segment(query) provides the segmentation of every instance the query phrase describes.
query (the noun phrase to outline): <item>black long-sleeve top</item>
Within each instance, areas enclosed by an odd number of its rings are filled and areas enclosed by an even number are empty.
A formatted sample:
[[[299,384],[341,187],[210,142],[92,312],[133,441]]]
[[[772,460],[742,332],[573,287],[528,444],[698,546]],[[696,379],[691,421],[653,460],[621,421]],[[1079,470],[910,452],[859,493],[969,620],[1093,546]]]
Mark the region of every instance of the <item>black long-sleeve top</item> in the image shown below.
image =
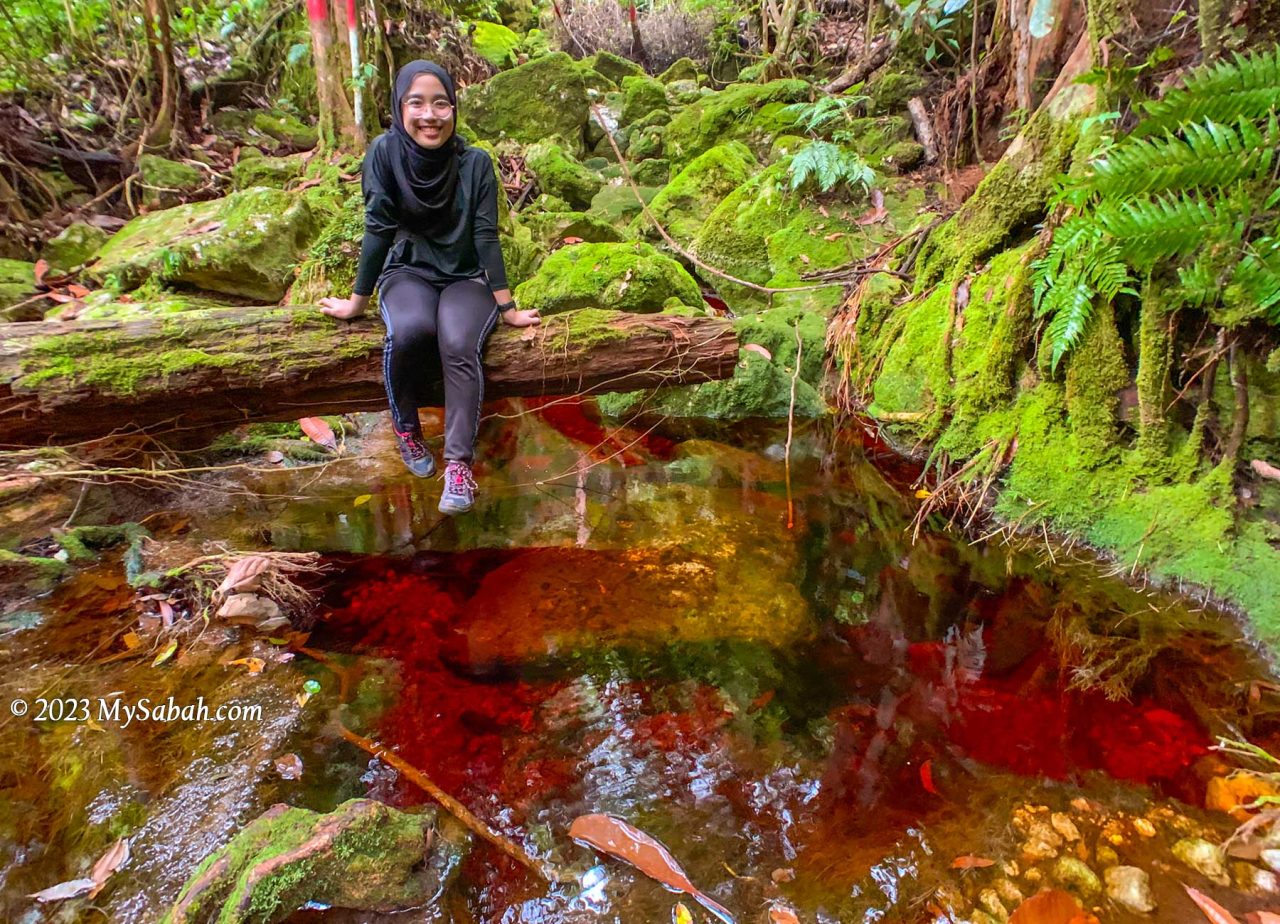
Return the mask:
[[[441,285],[467,278],[485,278],[493,292],[509,287],[498,235],[498,189],[491,156],[483,149],[467,146],[460,155],[457,191],[457,219],[453,227],[416,228],[402,222],[397,202],[397,187],[389,158],[395,150],[386,134],[372,141],[362,167],[362,186],[365,209],[365,230],[353,292],[365,296],[371,295],[381,274],[399,270],[411,272],[430,282]]]

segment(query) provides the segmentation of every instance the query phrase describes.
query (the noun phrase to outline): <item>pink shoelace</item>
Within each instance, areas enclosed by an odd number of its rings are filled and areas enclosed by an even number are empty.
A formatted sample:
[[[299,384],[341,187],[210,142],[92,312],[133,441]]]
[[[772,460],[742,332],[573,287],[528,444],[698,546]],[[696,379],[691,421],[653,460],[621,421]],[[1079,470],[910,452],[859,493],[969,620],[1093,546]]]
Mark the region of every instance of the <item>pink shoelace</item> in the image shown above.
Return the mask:
[[[464,463],[458,462],[448,462],[445,473],[446,485],[452,490],[466,490],[470,492],[475,492],[478,486],[473,477],[470,467]]]
[[[403,433],[396,431],[398,435],[408,448],[411,455],[415,460],[424,457],[427,453],[427,448],[420,438],[415,434],[408,432]]]

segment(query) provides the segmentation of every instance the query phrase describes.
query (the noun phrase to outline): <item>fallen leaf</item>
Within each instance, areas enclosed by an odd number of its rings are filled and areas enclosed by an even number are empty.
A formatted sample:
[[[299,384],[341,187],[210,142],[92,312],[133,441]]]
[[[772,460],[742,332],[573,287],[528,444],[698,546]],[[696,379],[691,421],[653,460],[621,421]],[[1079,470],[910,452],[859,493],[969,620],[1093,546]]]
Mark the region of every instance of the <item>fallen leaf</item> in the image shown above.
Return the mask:
[[[694,920],[692,914],[685,904],[677,902],[672,911],[672,918],[673,924],[693,924]]]
[[[262,673],[266,663],[263,659],[255,657],[245,657],[226,662],[230,665],[244,665],[248,668],[248,672],[253,675]]]
[[[1212,924],[1240,924],[1237,918],[1215,901],[1194,888],[1182,883],[1184,889],[1192,900]]]
[[[163,600],[158,603],[160,612],[162,623],[166,628],[172,626],[174,618],[174,611],[172,605],[167,601]]]
[[[925,499],[931,496],[931,492],[929,490],[921,488],[922,489],[917,489],[914,493],[915,498],[920,499]]]
[[[608,855],[633,865],[642,872],[671,889],[687,893],[706,909],[726,924],[733,924],[734,919],[728,910],[697,889],[665,846],[621,818],[603,814],[587,814],[574,819],[569,830],[569,836]]]
[[[90,878],[94,882],[94,886],[89,893],[90,898],[95,897],[105,885],[107,881],[114,872],[129,859],[129,848],[127,838],[121,837],[96,862],[90,872]]]
[[[744,344],[742,348],[747,351],[756,353],[767,360],[772,360],[772,355],[768,349],[756,343]]]
[[[36,288],[45,288],[45,277],[49,269],[49,265],[47,261],[43,259],[38,259],[34,265],[34,279]]]
[[[353,502],[353,506],[358,507],[368,503],[372,498],[372,494],[363,494],[356,497]]]
[[[229,595],[220,607],[216,615],[221,619],[242,621],[257,624],[270,620],[274,620],[281,615],[278,605],[269,598],[250,593],[239,593]]]
[[[69,293],[77,298],[83,298],[87,296],[91,293],[91,290],[81,285],[74,283],[69,283],[65,286]]]
[[[63,882],[36,893],[31,893],[27,897],[35,899],[40,902],[58,901],[79,896],[93,889],[96,884],[92,878],[82,878]]]
[[[1213,777],[1207,784],[1205,796],[1205,808],[1225,812],[1242,822],[1247,821],[1253,814],[1242,807],[1253,802],[1259,797],[1280,795],[1280,790],[1262,776],[1244,771],[1239,771],[1224,777]]]
[[[1023,901],[1009,918],[1008,924],[1071,924],[1084,917],[1085,912],[1077,900],[1065,891],[1053,889],[1042,892]]]
[[[833,242],[845,236],[844,232],[833,232],[824,236],[824,240],[828,242]]]
[[[799,253],[799,258],[807,267],[811,262],[810,258],[807,254]]]
[[[304,181],[291,189],[290,192],[297,192],[320,185],[323,181],[323,177],[314,177]]]
[[[157,654],[152,663],[153,667],[162,664],[174,655],[178,647],[177,640],[171,640],[159,654]]]
[[[219,595],[241,593],[259,589],[263,575],[270,566],[270,559],[260,555],[250,555],[236,561],[231,567],[215,592]]]
[[[76,300],[73,296],[61,291],[50,291],[45,294],[45,297],[60,304],[66,304]]]
[[[799,919],[794,910],[786,905],[778,903],[770,906],[769,911],[769,921],[773,924],[799,924]]]
[[[1246,924],[1280,924],[1280,913],[1265,911],[1248,912],[1245,917]]]
[[[306,417],[297,421],[303,432],[309,439],[331,451],[336,451],[337,445],[335,434],[329,424],[317,417]]]
[[[771,876],[771,880],[776,884],[794,881],[795,877],[794,869],[788,868],[779,868],[772,871]]]
[[[921,766],[919,771],[922,785],[925,790],[934,795],[940,795],[933,781],[931,760],[926,760]]]
[[[1280,468],[1271,465],[1265,461],[1260,459],[1255,459],[1250,462],[1251,469],[1258,475],[1263,478],[1280,481]]]
[[[584,242],[582,238],[573,236],[568,236],[563,238],[563,243],[566,245],[571,245],[580,243]]]
[[[880,223],[887,217],[888,213],[884,205],[884,196],[882,191],[877,188],[871,191],[872,207],[855,220],[855,224],[862,226]]]
[[[988,858],[972,855],[963,855],[955,858],[951,866],[952,869],[958,869],[962,870],[980,868],[986,868],[994,865],[994,861]]]
[[[142,643],[139,637],[134,631],[130,630],[123,635],[122,639],[127,649],[131,650],[137,647]]]
[[[274,759],[274,765],[281,778],[288,780],[297,780],[302,774],[304,768],[301,760],[296,753],[288,753]]]

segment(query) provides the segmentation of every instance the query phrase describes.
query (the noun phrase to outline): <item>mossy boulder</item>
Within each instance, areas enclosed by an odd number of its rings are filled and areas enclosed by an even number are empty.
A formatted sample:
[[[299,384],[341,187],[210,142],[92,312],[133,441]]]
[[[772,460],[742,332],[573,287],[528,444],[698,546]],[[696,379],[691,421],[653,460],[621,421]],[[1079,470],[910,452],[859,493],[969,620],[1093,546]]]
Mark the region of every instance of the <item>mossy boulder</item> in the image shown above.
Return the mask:
[[[217,299],[173,292],[135,293],[126,298],[121,298],[111,291],[103,289],[93,291],[82,299],[80,305],[75,306],[75,318],[82,321],[107,319],[126,320],[157,315],[177,314],[182,312],[226,307],[226,303]],[[69,304],[56,306],[44,316],[49,320],[57,320],[73,306]]]
[[[224,199],[187,205],[134,218],[104,245],[89,272],[94,279],[124,288],[135,288],[149,278],[266,302],[277,302],[285,293],[301,254],[315,236],[318,225],[304,197],[269,188],[255,188],[231,194]]]
[[[683,57],[678,59],[659,75],[658,80],[665,84],[669,84],[675,81],[686,80],[692,81],[696,84],[698,76],[698,69],[696,64],[690,57]]]
[[[481,84],[462,90],[460,106],[469,127],[479,138],[495,142],[508,138],[524,143],[531,143],[558,135],[580,147],[588,112],[588,96],[581,69],[568,54],[558,51],[498,74]]]
[[[587,213],[575,211],[563,212],[535,213],[524,217],[521,223],[529,229],[535,241],[548,248],[558,245],[568,238],[576,238],[589,243],[620,243],[624,238],[616,226]]]
[[[664,85],[657,80],[646,75],[624,77],[622,82],[623,102],[620,122],[624,125],[630,125],[653,112],[667,109],[668,104]]]
[[[513,30],[502,24],[484,21],[476,21],[467,25],[472,45],[476,52],[496,69],[501,70],[517,63],[517,50],[522,40]]]
[[[686,105],[693,102],[712,91],[705,91],[695,80],[677,80],[667,84],[666,89],[668,101],[673,105]]]
[[[101,229],[83,222],[74,222],[44,245],[40,255],[48,262],[52,273],[67,272],[90,261],[103,244],[108,240],[109,235]]]
[[[729,142],[710,149],[697,157],[675,176],[649,204],[651,214],[663,225],[676,241],[682,244],[690,243],[716,206],[757,171],[758,165],[749,148],[741,142]],[[643,215],[636,219],[636,233],[642,233],[651,238],[659,238],[658,232]]]
[[[45,557],[24,555],[0,548],[0,578],[7,593],[16,596],[27,596],[47,593],[63,578],[68,570],[68,566],[61,560]]]
[[[811,139],[800,135],[784,134],[775,138],[770,147],[766,160],[770,163],[782,158],[791,156],[810,143]]]
[[[292,181],[302,176],[305,166],[299,157],[280,157],[266,156],[244,157],[243,152],[241,157],[232,168],[231,173],[233,189],[238,190],[261,186],[283,189]]]
[[[559,197],[575,208],[587,208],[603,184],[601,179],[560,146],[554,143],[540,142],[529,147],[525,154],[525,162],[543,192]]]
[[[666,151],[674,166],[682,166],[704,151],[727,140],[743,140],[766,151],[775,136],[789,126],[794,128],[795,119],[781,112],[786,105],[810,99],[812,87],[803,80],[787,79],[761,84],[736,84],[718,92],[702,96],[677,114],[666,130]]]
[[[631,416],[643,407],[644,413],[675,418],[701,418],[731,420],[752,418],[819,417],[826,413],[826,405],[818,391],[823,372],[826,320],[822,314],[794,308],[769,310],[734,321],[740,344],[759,344],[772,354],[769,360],[755,351],[742,349],[732,378],[721,381],[663,389],[656,396],[650,391],[601,395],[597,400],[602,413],[616,417]],[[797,357],[796,330],[798,326],[803,346],[800,351],[800,370],[795,382],[795,400],[793,408],[791,395]]]
[[[601,74],[614,84],[620,86],[625,78],[631,76],[643,76],[646,71],[637,63],[607,51],[601,51],[582,59],[582,65]]]
[[[0,258],[0,309],[6,308],[35,294],[35,285],[34,264],[29,262]]]
[[[592,200],[588,213],[606,222],[624,224],[641,212],[641,206],[631,186],[627,184],[616,184],[603,186]],[[661,191],[661,187],[649,187],[637,186],[641,199],[646,205]]]
[[[138,159],[138,172],[141,185],[143,202],[152,208],[168,208],[181,202],[205,185],[208,174],[191,165],[144,153]]]
[[[889,71],[878,75],[867,84],[865,93],[870,99],[869,107],[872,112],[885,114],[904,111],[909,99],[922,93],[928,85],[928,80],[919,74]]]
[[[648,158],[640,162],[631,168],[632,179],[640,186],[650,186],[661,187],[670,180],[670,166],[667,160],[660,158]]]
[[[630,133],[626,150],[629,159],[635,161],[658,158],[663,154],[664,146],[665,125],[652,125]]]
[[[306,124],[294,115],[276,110],[254,112],[252,121],[253,127],[259,132],[294,150],[300,151],[314,148],[318,142],[318,133],[315,127]]]
[[[327,815],[278,803],[248,825],[225,846],[202,860],[163,919],[164,924],[216,920],[225,924],[269,924],[287,919],[308,901],[340,908],[387,913],[435,901],[451,883],[469,848],[469,835],[448,816],[431,805],[413,815],[367,799],[350,799]]]
[[[667,299],[674,297],[689,305],[702,301],[698,285],[682,266],[650,245],[638,243],[585,243],[564,247],[548,256],[532,279],[518,287],[514,297],[524,308],[536,308],[546,314],[585,308],[599,308],[645,313],[661,311]]]

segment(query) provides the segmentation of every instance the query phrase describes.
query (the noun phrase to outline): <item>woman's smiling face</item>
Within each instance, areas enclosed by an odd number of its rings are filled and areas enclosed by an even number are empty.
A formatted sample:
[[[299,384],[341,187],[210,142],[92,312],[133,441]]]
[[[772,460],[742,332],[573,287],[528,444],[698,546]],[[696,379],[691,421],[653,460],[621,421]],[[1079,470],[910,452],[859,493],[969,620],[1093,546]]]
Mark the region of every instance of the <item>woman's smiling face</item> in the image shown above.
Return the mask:
[[[417,144],[426,149],[440,148],[452,135],[454,130],[454,111],[442,82],[434,75],[425,73],[417,75],[401,100],[403,126]]]

